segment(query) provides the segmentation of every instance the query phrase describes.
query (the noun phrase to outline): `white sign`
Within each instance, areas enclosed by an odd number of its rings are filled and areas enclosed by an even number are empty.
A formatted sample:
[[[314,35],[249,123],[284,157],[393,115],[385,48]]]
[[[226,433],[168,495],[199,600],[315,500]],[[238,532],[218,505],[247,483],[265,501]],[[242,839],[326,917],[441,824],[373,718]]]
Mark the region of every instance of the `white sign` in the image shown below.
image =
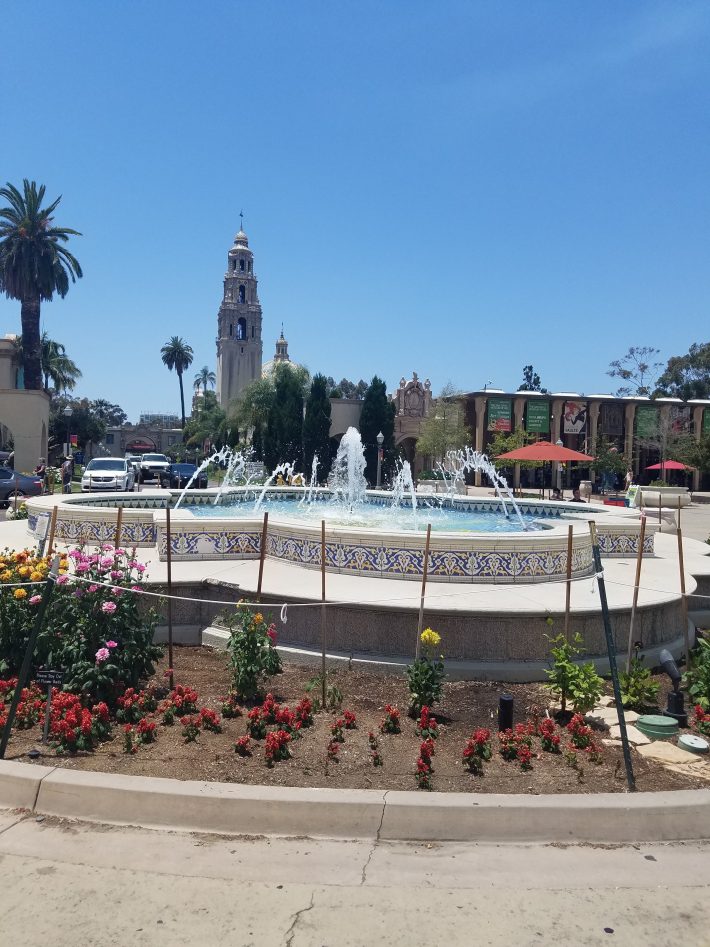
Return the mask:
[[[50,515],[47,511],[42,513],[38,514],[33,531],[34,538],[40,541],[46,540],[50,521]]]

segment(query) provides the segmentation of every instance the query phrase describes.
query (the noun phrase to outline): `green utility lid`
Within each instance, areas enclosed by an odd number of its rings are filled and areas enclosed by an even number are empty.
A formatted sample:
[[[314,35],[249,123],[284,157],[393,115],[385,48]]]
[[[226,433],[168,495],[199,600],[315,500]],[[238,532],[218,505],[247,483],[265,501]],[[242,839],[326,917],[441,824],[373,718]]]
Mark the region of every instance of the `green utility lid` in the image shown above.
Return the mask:
[[[650,714],[641,716],[636,722],[635,725],[641,732],[653,740],[658,739],[666,739],[675,735],[679,731],[678,723],[674,718],[667,716]]]
[[[702,737],[694,734],[684,734],[679,737],[678,742],[679,747],[694,753],[703,754],[707,754],[710,748],[708,741]]]

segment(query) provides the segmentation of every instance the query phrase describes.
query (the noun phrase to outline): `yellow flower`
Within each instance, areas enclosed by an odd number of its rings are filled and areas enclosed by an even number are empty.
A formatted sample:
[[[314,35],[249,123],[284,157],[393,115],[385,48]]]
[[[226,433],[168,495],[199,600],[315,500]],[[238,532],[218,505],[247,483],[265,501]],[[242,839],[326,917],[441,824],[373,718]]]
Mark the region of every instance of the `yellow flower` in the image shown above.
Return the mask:
[[[433,648],[437,647],[441,640],[441,636],[430,628],[426,628],[421,635],[421,642],[426,646]]]
[[[262,613],[258,612],[254,615],[253,619],[254,623],[262,623],[263,621],[263,617]]]
[[[14,598],[19,600],[25,598],[27,595],[27,591],[23,588],[17,588],[14,592]]]
[[[33,571],[30,575],[30,579],[33,581],[38,582],[36,581],[41,581],[43,577],[42,573],[38,571]]]
[[[12,579],[12,575],[11,571],[7,570],[6,570],[0,574],[0,580],[4,582],[8,582]]]
[[[29,574],[30,570],[28,566],[21,566],[18,570],[19,575],[23,577],[25,577]]]

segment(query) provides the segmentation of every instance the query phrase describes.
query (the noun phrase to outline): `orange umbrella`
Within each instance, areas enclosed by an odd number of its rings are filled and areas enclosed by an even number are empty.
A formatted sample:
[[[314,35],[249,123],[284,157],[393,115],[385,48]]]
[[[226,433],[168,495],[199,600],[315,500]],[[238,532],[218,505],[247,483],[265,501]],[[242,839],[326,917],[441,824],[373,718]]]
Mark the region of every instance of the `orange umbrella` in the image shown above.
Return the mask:
[[[505,460],[518,461],[546,461],[550,462],[593,461],[594,457],[545,441],[539,441],[500,455],[494,460],[499,461]]]

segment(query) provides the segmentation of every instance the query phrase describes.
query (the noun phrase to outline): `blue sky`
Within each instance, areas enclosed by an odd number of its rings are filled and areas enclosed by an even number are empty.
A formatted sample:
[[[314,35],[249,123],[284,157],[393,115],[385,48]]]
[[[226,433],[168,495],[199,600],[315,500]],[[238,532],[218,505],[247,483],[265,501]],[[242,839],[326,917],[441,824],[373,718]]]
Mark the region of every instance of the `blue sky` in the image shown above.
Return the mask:
[[[414,369],[438,390],[448,379],[467,391],[487,384],[515,390],[531,361],[548,388],[589,393],[614,390],[605,369],[631,345],[655,345],[665,359],[707,339],[710,289],[710,4],[690,0],[669,3],[455,2],[194,2],[107,3],[6,0],[2,12],[0,180],[19,184],[24,176],[46,183],[49,196],[64,195],[56,220],[84,233],[72,243],[86,274],[66,298],[43,306],[43,327],[66,347],[85,374],[76,393],[119,402],[134,420],[141,411],[179,411],[177,379],[160,362],[161,344],[180,334],[195,350],[194,370],[215,364],[216,319],[227,257],[243,207],[264,315],[264,360],[270,358],[283,321],[292,358],[336,378],[383,376],[391,389]],[[19,331],[19,304],[1,298],[0,333]]]

